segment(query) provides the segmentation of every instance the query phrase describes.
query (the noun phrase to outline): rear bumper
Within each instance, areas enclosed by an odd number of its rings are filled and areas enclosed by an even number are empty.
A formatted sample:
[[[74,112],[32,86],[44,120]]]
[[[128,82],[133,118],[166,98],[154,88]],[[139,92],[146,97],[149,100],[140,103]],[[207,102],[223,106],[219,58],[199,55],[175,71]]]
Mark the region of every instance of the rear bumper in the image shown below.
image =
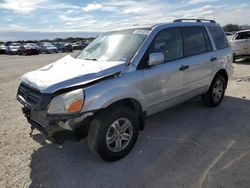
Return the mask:
[[[233,77],[234,67],[232,64],[231,66],[227,67],[228,80],[229,79],[231,79]]]
[[[58,50],[56,49],[47,49],[47,52],[50,53],[58,53]]]
[[[241,53],[237,54],[233,54],[234,57],[249,58],[250,56],[250,51],[249,54],[239,54]]]
[[[38,50],[36,49],[26,49],[28,50],[24,50],[23,53],[24,54],[29,55],[38,54]]]
[[[250,49],[249,48],[245,48],[244,50],[244,48],[240,49],[234,48],[233,51],[234,58],[236,56],[250,56]]]

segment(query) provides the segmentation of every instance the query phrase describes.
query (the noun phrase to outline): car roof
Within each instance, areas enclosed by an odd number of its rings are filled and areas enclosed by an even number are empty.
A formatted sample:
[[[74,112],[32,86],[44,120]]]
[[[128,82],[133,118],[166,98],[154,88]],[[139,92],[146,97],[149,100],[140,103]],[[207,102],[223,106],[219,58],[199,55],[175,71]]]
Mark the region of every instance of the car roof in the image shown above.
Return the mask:
[[[135,29],[141,30],[139,29],[151,30],[158,27],[165,27],[169,26],[170,27],[187,26],[218,26],[220,25],[213,20],[199,19],[178,19],[171,22],[162,23],[152,24],[138,25],[134,25],[130,27],[123,28],[112,30],[111,32],[115,31],[128,30],[133,29],[137,30]]]
[[[172,26],[172,27],[185,26],[218,26],[220,25],[213,20],[201,19],[177,19],[172,22],[164,23],[155,24],[152,28],[157,27]]]
[[[237,34],[239,33],[250,32],[250,30],[242,30],[237,32],[235,33]]]

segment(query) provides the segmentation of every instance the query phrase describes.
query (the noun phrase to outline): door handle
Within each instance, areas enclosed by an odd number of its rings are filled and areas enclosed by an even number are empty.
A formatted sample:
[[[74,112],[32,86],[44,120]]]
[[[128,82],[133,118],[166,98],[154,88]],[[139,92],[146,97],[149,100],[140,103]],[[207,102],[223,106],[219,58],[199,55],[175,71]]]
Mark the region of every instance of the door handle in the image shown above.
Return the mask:
[[[182,65],[179,69],[179,71],[183,71],[189,68],[189,65]]]
[[[217,60],[217,58],[215,57],[213,57],[209,60],[212,62]]]

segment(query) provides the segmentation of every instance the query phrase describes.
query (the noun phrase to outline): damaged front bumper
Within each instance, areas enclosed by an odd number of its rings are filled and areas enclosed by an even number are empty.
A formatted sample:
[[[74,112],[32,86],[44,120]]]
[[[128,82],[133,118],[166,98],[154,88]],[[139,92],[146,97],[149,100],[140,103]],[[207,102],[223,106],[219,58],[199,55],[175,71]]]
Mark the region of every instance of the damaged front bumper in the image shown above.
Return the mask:
[[[77,141],[87,136],[88,127],[90,122],[89,123],[88,117],[91,117],[93,114],[93,112],[90,112],[82,114],[77,117],[61,116],[46,116],[44,112],[40,111],[33,111],[26,106],[25,105],[22,109],[22,110],[27,120],[31,125],[31,129],[37,129],[37,130],[45,135],[47,139],[53,143],[58,143],[58,144],[62,143],[66,140]]]
[[[93,116],[93,112],[87,112],[68,115],[48,115],[46,112],[47,107],[52,97],[48,94],[42,94],[38,92],[40,91],[35,90],[24,84],[21,84],[18,90],[17,96],[17,100],[23,105],[22,110],[27,120],[31,125],[32,131],[34,128],[38,130],[45,135],[48,140],[54,143],[61,143],[67,140],[79,140],[87,136],[88,127],[90,123],[91,116]]]

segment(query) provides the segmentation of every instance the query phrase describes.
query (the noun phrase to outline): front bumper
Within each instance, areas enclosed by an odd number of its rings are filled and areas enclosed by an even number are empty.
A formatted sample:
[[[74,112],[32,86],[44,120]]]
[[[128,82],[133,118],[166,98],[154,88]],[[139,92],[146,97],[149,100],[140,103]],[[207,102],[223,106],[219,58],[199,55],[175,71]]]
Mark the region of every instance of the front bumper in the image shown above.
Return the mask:
[[[49,115],[45,112],[50,101],[51,96],[48,94],[43,94],[22,83],[19,87],[17,95],[17,100],[23,105],[22,110],[29,123],[31,124],[32,128],[35,128],[45,135],[48,140],[55,143],[61,143],[66,140],[79,140],[87,135],[88,128],[90,123],[91,116],[93,115],[93,112],[88,112],[80,113],[69,115]]]
[[[13,55],[17,55],[18,54],[18,50],[10,50],[10,54]]]
[[[92,116],[94,114],[91,112],[86,113],[82,114],[79,114],[79,117],[61,116],[47,116],[44,111],[35,111],[31,109],[27,106],[23,106],[22,110],[29,123],[31,124],[32,128],[34,128],[45,135],[47,139],[53,143],[61,143],[67,140],[77,141],[87,136],[87,133],[89,125],[89,121],[88,117]]]
[[[58,49],[47,49],[46,51],[49,53],[58,53]]]

